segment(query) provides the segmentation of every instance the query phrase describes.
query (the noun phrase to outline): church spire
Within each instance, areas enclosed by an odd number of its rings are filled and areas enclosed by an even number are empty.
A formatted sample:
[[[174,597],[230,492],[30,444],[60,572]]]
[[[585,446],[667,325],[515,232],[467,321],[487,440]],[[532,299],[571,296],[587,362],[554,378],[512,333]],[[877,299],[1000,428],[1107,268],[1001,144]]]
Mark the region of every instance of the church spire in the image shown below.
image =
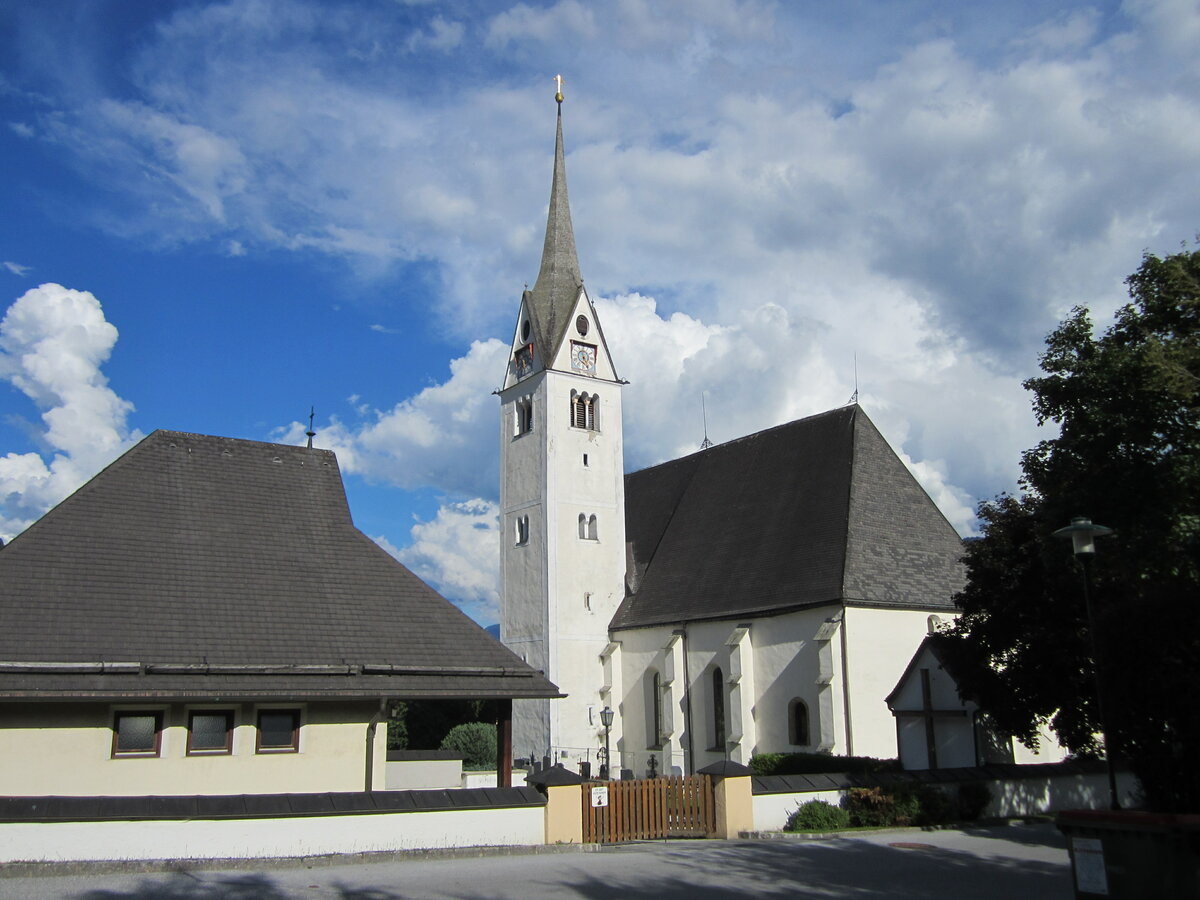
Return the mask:
[[[558,107],[555,154],[548,217],[540,269],[533,290],[527,294],[541,353],[547,358],[555,352],[567,327],[570,314],[575,304],[582,281],[571,220],[566,179],[563,141],[561,76],[555,76],[558,87],[555,97]]]

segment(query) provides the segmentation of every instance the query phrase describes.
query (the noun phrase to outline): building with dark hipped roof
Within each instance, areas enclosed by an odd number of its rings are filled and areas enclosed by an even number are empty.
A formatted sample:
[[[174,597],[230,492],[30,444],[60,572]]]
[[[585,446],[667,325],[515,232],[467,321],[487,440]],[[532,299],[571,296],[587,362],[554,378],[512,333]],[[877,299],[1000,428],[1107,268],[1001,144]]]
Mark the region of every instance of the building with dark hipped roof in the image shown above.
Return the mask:
[[[331,451],[156,430],[0,550],[0,795],[158,795],[349,791],[383,787],[386,731],[381,725],[394,701],[420,698],[482,698],[500,700],[558,697],[558,690],[358,530],[353,524],[335,456]]]

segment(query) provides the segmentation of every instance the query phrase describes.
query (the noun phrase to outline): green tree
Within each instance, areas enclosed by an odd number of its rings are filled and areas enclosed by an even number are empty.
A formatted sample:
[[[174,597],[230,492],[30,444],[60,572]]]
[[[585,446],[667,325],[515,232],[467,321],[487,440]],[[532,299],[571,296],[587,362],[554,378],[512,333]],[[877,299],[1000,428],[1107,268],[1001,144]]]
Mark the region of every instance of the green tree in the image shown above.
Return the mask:
[[[1150,806],[1165,811],[1200,810],[1200,541],[1200,251],[1186,251],[1160,258],[1149,254],[1127,282],[1131,299],[1108,329],[1096,337],[1087,312],[1078,308],[1047,338],[1040,376],[1026,381],[1039,423],[1056,422],[1060,433],[1024,453],[1021,497],[1002,496],[979,507],[984,534],[965,549],[968,584],[957,600],[963,615],[939,640],[960,673],[962,691],[987,710],[999,728],[1033,745],[1038,725],[1047,722],[1065,746],[1078,753],[1098,752],[1093,736],[1101,728],[1081,578],[1089,578],[1110,751],[1127,760],[1141,780]],[[1084,573],[1066,545],[1050,535],[1080,514],[1117,530],[1115,536],[1100,539],[1097,556]]]

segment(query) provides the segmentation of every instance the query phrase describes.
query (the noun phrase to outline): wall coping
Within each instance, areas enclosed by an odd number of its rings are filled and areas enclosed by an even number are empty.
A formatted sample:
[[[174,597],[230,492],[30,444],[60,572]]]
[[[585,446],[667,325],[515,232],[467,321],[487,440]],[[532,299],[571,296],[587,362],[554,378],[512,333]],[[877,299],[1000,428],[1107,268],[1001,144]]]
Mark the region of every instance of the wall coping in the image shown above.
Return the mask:
[[[1096,760],[1069,760],[1057,763],[1029,764],[996,764],[979,767],[866,773],[816,773],[804,775],[755,775],[752,780],[752,791],[754,795],[844,790],[861,787],[886,787],[904,784],[956,784],[989,780],[1016,780],[1071,775],[1092,774],[1105,771],[1105,762]]]
[[[216,820],[410,813],[530,807],[545,806],[546,798],[533,787],[523,787],[289,794],[98,797],[0,797],[0,823],[18,822]]]

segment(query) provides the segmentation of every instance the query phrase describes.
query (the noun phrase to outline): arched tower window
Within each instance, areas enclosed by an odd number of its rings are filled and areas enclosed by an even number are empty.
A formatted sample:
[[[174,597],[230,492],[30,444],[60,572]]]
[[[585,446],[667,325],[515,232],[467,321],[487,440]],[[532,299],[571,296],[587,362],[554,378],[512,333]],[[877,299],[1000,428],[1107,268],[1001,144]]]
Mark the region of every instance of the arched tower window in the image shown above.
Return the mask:
[[[587,531],[587,536],[589,540],[598,541],[598,535],[597,516],[593,514],[588,518]]]
[[[570,423],[572,427],[588,430],[598,430],[597,421],[599,398],[595,395],[591,395],[585,392],[581,393],[572,390],[570,406]]]
[[[726,730],[724,684],[722,670],[717,667],[712,670],[711,687],[711,702],[713,725],[713,743],[710,749],[724,752],[726,748]]]
[[[518,545],[523,545],[527,543],[529,539],[529,516],[518,516],[515,521],[515,543]]]
[[[532,398],[528,397],[524,397],[517,400],[515,404],[515,434],[518,436],[533,431],[533,413]]]
[[[587,538],[587,519],[585,513],[580,513],[578,517],[578,535],[579,539],[583,540]]]
[[[799,698],[794,698],[789,705],[788,717],[789,727],[789,742],[796,746],[810,746],[810,736],[809,710],[805,702]]]

